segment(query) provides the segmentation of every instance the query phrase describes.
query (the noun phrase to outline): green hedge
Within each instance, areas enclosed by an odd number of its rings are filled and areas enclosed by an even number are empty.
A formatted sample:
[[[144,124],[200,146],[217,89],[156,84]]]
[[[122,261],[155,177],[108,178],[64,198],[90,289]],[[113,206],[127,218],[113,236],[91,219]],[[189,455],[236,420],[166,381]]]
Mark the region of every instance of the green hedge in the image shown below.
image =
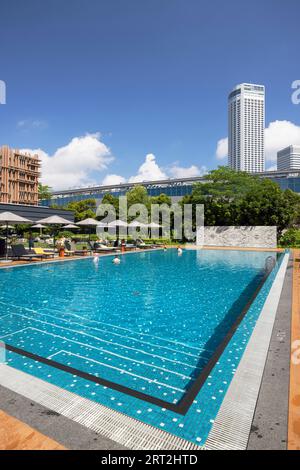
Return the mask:
[[[282,235],[279,241],[279,245],[282,247],[299,248],[300,248],[300,230],[295,228],[290,228]]]

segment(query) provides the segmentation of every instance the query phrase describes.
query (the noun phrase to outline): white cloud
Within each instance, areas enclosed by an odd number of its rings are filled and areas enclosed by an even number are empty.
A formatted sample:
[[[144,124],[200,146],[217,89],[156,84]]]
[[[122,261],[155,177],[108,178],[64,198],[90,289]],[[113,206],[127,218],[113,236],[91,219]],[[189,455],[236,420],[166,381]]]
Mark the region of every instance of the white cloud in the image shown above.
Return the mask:
[[[127,181],[131,183],[137,183],[147,181],[155,181],[163,179],[176,178],[186,178],[190,177],[201,176],[207,173],[207,168],[204,166],[199,167],[195,165],[191,165],[190,167],[180,167],[177,163],[165,168],[160,167],[156,160],[155,154],[150,153],[146,155],[145,160],[141,166],[140,166],[136,175],[132,176],[127,180],[123,177],[119,175],[111,174],[106,175],[102,182],[103,185],[116,185]]]
[[[17,128],[20,129],[24,130],[37,129],[44,129],[48,127],[48,123],[44,120],[40,120],[36,119],[35,120],[31,119],[24,119],[26,120],[21,120],[17,122]]]
[[[94,173],[104,170],[113,159],[110,149],[100,140],[100,134],[98,133],[73,138],[66,146],[58,148],[52,156],[49,155],[41,149],[21,149],[31,153],[36,153],[40,156],[42,164],[42,173],[41,182],[50,186],[55,189],[63,189],[88,185],[96,183]]]
[[[228,155],[228,139],[227,137],[219,140],[217,144],[216,155],[217,159],[223,159],[227,157]]]
[[[280,121],[277,120],[270,123],[269,125],[265,130],[265,153],[266,161],[270,161],[274,162],[277,158],[277,152],[282,149],[290,145],[300,145],[300,126],[286,120]],[[216,151],[216,158],[220,160],[226,158],[228,154],[228,138],[223,138],[218,141]]]
[[[109,148],[100,140],[100,134],[96,133],[74,138],[66,145],[57,149],[52,156],[40,148],[34,149],[21,149],[21,151],[39,155],[42,164],[41,173],[41,182],[56,190],[99,185],[99,172],[106,170],[108,166],[114,159]],[[104,176],[101,185],[117,185],[127,182],[136,183],[146,181],[154,181],[171,178],[183,178],[201,176],[207,172],[207,168],[204,166],[199,167],[195,165],[184,167],[176,163],[166,168],[159,167],[154,154],[149,153],[142,164],[139,168],[137,174],[127,179],[121,175],[110,173]]]
[[[102,182],[102,185],[116,185],[121,184],[126,182],[126,179],[123,177],[119,175],[113,174],[109,174],[107,175],[106,175]]]
[[[282,121],[278,121],[271,122],[265,130],[265,155],[267,161],[276,161],[277,157],[277,152],[290,145],[300,145],[300,127],[295,124],[291,122],[286,120]]]
[[[167,177],[166,173],[162,170],[156,162],[156,158],[154,154],[150,153],[151,154],[147,154],[144,162],[139,168],[137,175],[133,176],[129,178],[129,182],[133,182],[153,181],[162,179],[166,179]]]
[[[204,166],[199,167],[195,165],[191,165],[190,167],[181,167],[177,165],[173,165],[168,171],[171,177],[176,178],[185,178],[199,176],[203,176],[206,172],[207,174],[207,168]]]

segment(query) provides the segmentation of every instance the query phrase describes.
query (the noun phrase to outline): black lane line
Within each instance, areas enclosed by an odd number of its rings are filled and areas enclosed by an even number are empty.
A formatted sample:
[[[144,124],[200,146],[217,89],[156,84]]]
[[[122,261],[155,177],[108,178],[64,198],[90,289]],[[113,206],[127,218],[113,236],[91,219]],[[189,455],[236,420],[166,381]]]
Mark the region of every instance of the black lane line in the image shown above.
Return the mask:
[[[170,403],[163,400],[141,392],[134,390],[130,388],[103,378],[97,377],[93,375],[77,369],[46,358],[14,346],[6,343],[4,343],[5,349],[13,352],[19,355],[25,356],[29,358],[55,368],[90,381],[99,384],[142,400],[170,410],[178,412],[175,404]]]
[[[194,400],[207,379],[208,376],[223,352],[254,301],[258,295],[262,287],[275,267],[276,265],[269,272],[265,274],[251,297],[242,310],[241,314],[237,318],[223,340],[216,349],[213,355],[198,376],[191,387],[186,391],[181,399],[176,403],[171,403],[147,394],[108,380],[100,377],[95,376],[85,372],[49,359],[43,357],[38,355],[3,342],[5,349],[63,371],[90,381],[99,384],[128,395],[174,412],[178,414],[185,415],[188,411]]]

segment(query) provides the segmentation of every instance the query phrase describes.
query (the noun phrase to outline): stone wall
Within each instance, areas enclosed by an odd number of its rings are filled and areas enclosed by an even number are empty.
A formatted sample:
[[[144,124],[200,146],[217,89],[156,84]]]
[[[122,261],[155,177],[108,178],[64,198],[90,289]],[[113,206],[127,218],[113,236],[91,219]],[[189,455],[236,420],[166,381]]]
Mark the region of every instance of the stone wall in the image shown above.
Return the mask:
[[[204,246],[231,247],[229,246],[256,248],[277,248],[277,228],[273,226],[255,226],[251,227],[245,226],[217,226],[215,227],[204,227],[204,237],[202,236],[203,232],[203,228],[199,228],[197,231],[197,239],[196,244],[200,246],[203,244]]]

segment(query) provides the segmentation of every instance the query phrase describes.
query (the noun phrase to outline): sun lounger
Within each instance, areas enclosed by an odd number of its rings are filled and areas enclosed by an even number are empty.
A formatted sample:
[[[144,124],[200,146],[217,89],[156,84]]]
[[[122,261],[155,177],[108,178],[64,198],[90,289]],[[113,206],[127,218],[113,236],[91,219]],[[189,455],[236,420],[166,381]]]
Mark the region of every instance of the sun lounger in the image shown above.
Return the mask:
[[[67,256],[73,256],[77,253],[75,251],[67,249],[66,247],[64,250],[64,255]]]
[[[37,255],[42,255],[46,258],[54,257],[55,255],[55,253],[50,251],[46,251],[42,248],[33,248],[34,253]]]
[[[72,252],[74,255],[83,256],[87,254],[92,254],[92,250],[88,248],[86,249],[81,249],[81,250],[76,248],[76,244],[75,243],[71,243],[73,244],[70,244],[70,248],[69,252]]]
[[[96,247],[95,244],[93,249],[96,253],[107,252],[115,252],[119,250],[119,248],[117,247],[110,247],[103,244],[96,244]]]
[[[45,256],[44,254],[29,253],[22,244],[17,244],[19,245],[13,245],[11,246],[12,254],[12,258],[17,259],[26,259],[30,260],[39,258],[44,260]]]

